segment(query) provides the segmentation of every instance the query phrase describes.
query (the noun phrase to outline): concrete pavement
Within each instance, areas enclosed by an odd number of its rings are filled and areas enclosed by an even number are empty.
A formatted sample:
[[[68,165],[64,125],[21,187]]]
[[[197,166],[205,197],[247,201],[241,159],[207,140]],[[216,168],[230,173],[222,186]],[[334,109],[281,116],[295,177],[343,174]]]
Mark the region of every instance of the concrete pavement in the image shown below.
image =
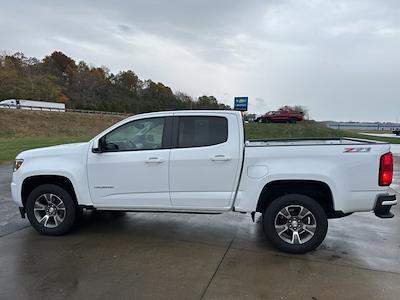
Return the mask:
[[[16,231],[25,227],[29,226],[29,222],[27,220],[21,219],[18,209],[18,207],[11,199],[10,185],[12,173],[12,166],[8,165],[0,165],[0,237],[5,235]]]
[[[398,299],[400,292],[400,208],[395,209],[395,218],[388,220],[377,219],[372,213],[360,213],[342,219],[330,220],[327,238],[317,251],[304,255],[289,255],[275,251],[264,237],[259,217],[254,225],[249,215],[230,213],[219,215],[208,215],[161,213],[137,213],[117,214],[102,212],[85,214],[80,225],[70,235],[59,237],[49,237],[40,235],[17,217],[16,207],[10,202],[9,187],[10,166],[0,166],[0,229],[3,235],[0,239],[0,299],[16,298],[21,299],[80,299],[84,298],[99,299],[255,299]]]

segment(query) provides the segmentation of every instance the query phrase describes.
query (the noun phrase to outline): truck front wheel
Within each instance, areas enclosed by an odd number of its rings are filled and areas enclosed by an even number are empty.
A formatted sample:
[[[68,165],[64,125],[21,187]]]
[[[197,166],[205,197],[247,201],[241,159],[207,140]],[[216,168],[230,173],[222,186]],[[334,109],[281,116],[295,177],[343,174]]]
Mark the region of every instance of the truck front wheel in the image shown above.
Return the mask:
[[[32,226],[39,232],[46,235],[59,235],[66,234],[73,227],[77,214],[77,208],[74,201],[69,193],[60,186],[52,184],[43,184],[34,189],[29,195],[26,202],[26,210],[27,216]]]
[[[266,209],[263,215],[263,225],[264,231],[267,237],[276,248],[282,251],[290,253],[304,253],[313,250],[319,246],[326,236],[328,225],[327,217],[321,205],[313,199],[305,195],[293,194],[288,194],[275,199]]]

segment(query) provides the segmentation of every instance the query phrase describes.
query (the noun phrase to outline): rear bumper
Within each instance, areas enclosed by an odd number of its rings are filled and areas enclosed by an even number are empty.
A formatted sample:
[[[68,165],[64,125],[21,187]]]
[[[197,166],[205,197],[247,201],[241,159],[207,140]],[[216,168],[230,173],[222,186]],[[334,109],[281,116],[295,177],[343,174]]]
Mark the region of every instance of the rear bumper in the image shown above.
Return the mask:
[[[384,218],[392,218],[395,216],[394,215],[390,210],[392,206],[397,204],[396,195],[379,195],[377,199],[374,209],[374,212],[377,217]]]

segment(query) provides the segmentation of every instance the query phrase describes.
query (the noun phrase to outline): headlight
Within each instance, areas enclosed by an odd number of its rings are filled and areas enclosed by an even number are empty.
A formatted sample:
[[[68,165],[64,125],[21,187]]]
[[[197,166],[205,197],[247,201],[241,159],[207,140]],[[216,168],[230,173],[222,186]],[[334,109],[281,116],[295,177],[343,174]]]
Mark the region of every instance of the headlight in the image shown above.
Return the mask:
[[[22,159],[17,159],[14,161],[13,170],[15,173],[22,165],[24,160]]]

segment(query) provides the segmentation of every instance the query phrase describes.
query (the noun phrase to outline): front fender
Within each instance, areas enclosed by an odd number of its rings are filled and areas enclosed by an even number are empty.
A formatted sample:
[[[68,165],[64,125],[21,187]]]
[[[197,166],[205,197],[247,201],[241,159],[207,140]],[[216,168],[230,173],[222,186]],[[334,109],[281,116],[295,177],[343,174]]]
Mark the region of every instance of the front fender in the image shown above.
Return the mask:
[[[75,192],[78,204],[83,205],[92,205],[91,198],[88,189],[86,170],[86,163],[85,161],[73,159],[52,157],[47,157],[43,158],[30,158],[26,159],[20,169],[13,174],[12,188],[13,190],[13,200],[22,206],[22,186],[24,181],[28,178],[35,176],[61,176],[66,178],[71,182]]]

